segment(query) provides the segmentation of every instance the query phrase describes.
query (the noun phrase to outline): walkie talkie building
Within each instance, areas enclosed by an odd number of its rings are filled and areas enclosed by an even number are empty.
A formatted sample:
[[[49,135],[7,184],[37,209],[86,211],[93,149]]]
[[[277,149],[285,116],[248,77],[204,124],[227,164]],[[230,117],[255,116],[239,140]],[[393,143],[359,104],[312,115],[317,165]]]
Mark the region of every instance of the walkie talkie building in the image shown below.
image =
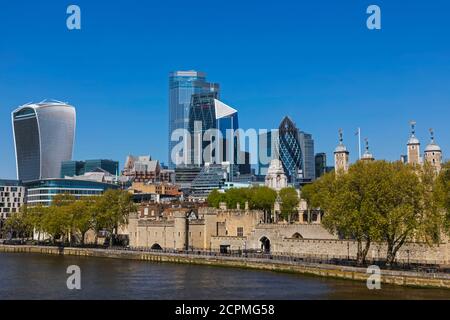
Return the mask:
[[[61,165],[63,161],[67,161],[72,159],[76,120],[76,113],[74,107],[65,103],[57,101],[45,101],[35,104],[27,104],[20,107],[12,112],[12,122],[16,156],[17,176],[19,180],[26,181],[54,178],[58,178],[60,175]]]

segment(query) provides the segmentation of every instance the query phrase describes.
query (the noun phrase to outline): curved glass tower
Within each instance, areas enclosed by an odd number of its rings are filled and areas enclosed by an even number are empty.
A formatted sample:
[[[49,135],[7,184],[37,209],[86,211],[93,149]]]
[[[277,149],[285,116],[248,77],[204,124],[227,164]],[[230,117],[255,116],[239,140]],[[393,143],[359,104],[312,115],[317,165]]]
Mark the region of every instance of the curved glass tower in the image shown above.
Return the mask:
[[[60,175],[61,165],[63,161],[67,161],[72,159],[76,120],[76,115],[75,108],[65,103],[54,101],[45,101],[40,103],[23,105],[12,112],[12,122],[16,156],[17,178],[23,181],[27,181],[52,178],[58,178]]]
[[[299,131],[292,120],[288,117],[285,117],[281,123],[279,129],[279,147],[280,159],[282,162],[284,169],[286,173],[289,177],[291,182],[295,183],[302,178],[303,172],[303,160],[300,139]]]

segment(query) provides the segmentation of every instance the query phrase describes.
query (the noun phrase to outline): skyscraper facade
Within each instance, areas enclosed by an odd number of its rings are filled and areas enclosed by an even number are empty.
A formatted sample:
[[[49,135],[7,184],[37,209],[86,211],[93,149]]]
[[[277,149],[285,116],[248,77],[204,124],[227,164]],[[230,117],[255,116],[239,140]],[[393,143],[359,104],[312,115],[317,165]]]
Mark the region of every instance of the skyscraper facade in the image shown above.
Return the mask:
[[[265,132],[261,132],[258,136],[258,175],[263,176],[267,175],[270,164],[273,159],[279,159],[279,140],[278,129],[276,130],[268,130]]]
[[[113,175],[118,175],[119,171],[119,165],[118,161],[109,160],[105,159],[93,159],[95,160],[77,161],[66,161],[62,162],[61,168],[61,172],[60,176],[61,178],[78,176],[84,175],[86,173],[92,172],[98,169],[104,170]]]
[[[299,140],[301,148],[302,153],[303,173],[303,181],[314,181],[316,176],[315,171],[315,160],[314,141],[312,135],[301,131],[299,133]]]
[[[57,101],[45,101],[35,104],[28,104],[20,107],[12,112],[12,121],[15,146],[17,171],[17,176],[19,180],[26,181],[53,178],[58,178],[60,174],[61,165],[63,161],[67,161],[72,159],[73,147],[75,134],[76,116],[75,108],[65,103]]]
[[[219,164],[224,161],[232,162],[232,164],[237,164],[237,150],[239,150],[238,140],[234,134],[238,127],[238,112],[233,108],[218,100],[216,91],[202,94],[193,94],[192,99],[189,121],[189,132],[192,138],[191,147],[191,162],[187,164],[202,165],[206,162]],[[211,129],[215,130],[212,137],[204,136]],[[211,153],[204,151],[210,146]]]
[[[303,177],[303,157],[300,139],[300,135],[299,131],[293,121],[289,117],[285,117],[281,123],[279,129],[279,156],[284,168],[285,172],[288,177],[290,182],[295,184],[299,182]]]
[[[324,175],[327,171],[327,160],[326,153],[319,153],[315,155],[315,174],[316,178],[319,178]]]
[[[203,93],[192,95],[191,104],[189,115],[189,121],[188,130],[191,135],[190,154],[190,158],[187,159],[186,164],[200,166],[206,161],[210,163],[211,159],[203,159],[203,152],[209,143],[203,140],[203,136],[206,131],[212,129],[216,129],[217,125],[215,109],[215,101],[218,95],[217,91],[216,92]]]
[[[219,84],[209,83],[206,80],[206,74],[202,72],[192,71],[176,71],[169,74],[169,148],[168,152],[169,168],[174,169],[177,165],[172,158],[172,150],[178,142],[170,140],[173,132],[178,129],[184,129],[188,131],[190,110],[193,94],[202,93],[215,92],[219,93]]]

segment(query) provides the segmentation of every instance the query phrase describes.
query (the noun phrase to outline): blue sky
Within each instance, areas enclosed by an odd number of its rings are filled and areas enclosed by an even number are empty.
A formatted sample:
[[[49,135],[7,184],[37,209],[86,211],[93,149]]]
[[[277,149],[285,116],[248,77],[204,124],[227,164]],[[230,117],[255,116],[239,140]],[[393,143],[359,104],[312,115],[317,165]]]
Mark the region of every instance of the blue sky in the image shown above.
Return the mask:
[[[357,155],[356,127],[361,126],[363,137],[369,137],[372,151],[376,157],[394,160],[405,153],[409,120],[416,119],[418,136],[425,145],[429,140],[428,128],[435,128],[437,140],[447,156],[450,151],[450,25],[449,21],[450,3],[445,0],[418,1],[300,0],[257,1],[253,0],[201,1],[141,1],[133,0],[95,1],[91,0],[57,1],[2,1],[0,9],[0,178],[15,178],[15,165],[10,113],[16,107],[28,102],[52,98],[69,102],[77,108],[77,127],[74,159],[111,158],[123,163],[127,154],[148,154],[167,163],[168,73],[173,70],[195,69],[207,72],[208,80],[221,83],[223,101],[239,110],[240,123],[243,128],[276,128],[284,115],[290,115],[302,130],[312,133],[316,141],[316,152],[328,152],[330,165],[339,127],[344,129],[345,142],[352,153],[352,161]],[[69,31],[66,27],[66,7],[71,4],[80,5],[82,14],[82,31]],[[366,8],[371,4],[380,5],[382,12],[382,31],[369,31],[366,27]]]

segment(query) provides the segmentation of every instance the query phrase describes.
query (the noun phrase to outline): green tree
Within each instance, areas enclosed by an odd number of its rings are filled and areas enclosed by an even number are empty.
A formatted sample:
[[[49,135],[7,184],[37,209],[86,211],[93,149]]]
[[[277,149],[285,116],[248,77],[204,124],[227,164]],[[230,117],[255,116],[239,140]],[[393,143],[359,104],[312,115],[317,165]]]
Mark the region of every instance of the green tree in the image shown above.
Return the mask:
[[[51,205],[54,216],[55,223],[58,224],[60,229],[59,232],[62,238],[62,242],[68,242],[71,246],[73,242],[73,236],[77,231],[75,227],[75,221],[77,214],[77,204],[79,200],[74,196],[66,193],[67,194],[59,194],[54,197]]]
[[[379,224],[379,229],[382,235],[382,239],[387,243],[387,265],[394,263],[398,250],[409,240],[414,240],[426,221],[424,197],[424,186],[415,167],[396,162],[384,165],[384,177],[382,185],[376,190],[374,190],[373,195],[377,210],[377,216]]]
[[[420,227],[417,232],[417,239],[421,239],[431,245],[441,242],[441,236],[446,232],[447,222],[446,212],[442,201],[445,197],[445,188],[441,188],[446,184],[442,184],[443,180],[441,179],[444,175],[438,177],[435,168],[430,163],[426,162],[420,168],[419,174],[422,190],[423,215],[422,214]]]
[[[347,174],[327,174],[312,185],[304,188],[302,196],[311,204],[324,210],[325,214],[323,221],[324,226],[330,231],[334,231],[347,238],[355,239],[358,244],[357,263],[363,263],[372,241],[384,241],[387,245],[387,264],[392,264],[395,260],[397,252],[406,242],[424,238],[431,244],[438,241],[444,218],[435,198],[437,193],[436,189],[434,172],[426,165],[422,168],[410,166],[399,162],[391,163],[384,161],[364,162],[360,161],[351,166]]]
[[[85,238],[86,234],[89,230],[94,229],[94,223],[95,201],[91,198],[83,198],[82,200],[75,202],[72,206],[74,220],[73,223],[74,228],[80,233],[80,241],[83,246],[85,242]]]
[[[264,186],[265,187],[255,187],[250,190],[250,205],[252,209],[256,209],[264,211],[264,222],[266,223],[270,222],[271,213],[275,203],[277,196],[277,192],[269,188]]]
[[[12,214],[6,221],[4,225],[4,229],[7,234],[8,232],[12,238],[15,234],[16,238],[20,238],[23,240],[28,237],[32,236],[33,230],[32,226],[30,223],[30,219],[28,211],[26,206],[23,206],[20,211]]]
[[[225,194],[220,192],[216,189],[215,189],[208,195],[207,202],[209,206],[215,208],[219,208],[220,203],[222,202],[226,202],[226,196]]]
[[[281,213],[283,218],[287,220],[290,224],[292,215],[298,212],[299,199],[297,191],[295,188],[285,188],[281,190],[280,190],[279,194],[281,201]]]
[[[444,217],[444,227],[449,237],[450,235],[450,162],[446,162],[443,166],[441,171],[436,181],[435,198],[440,207],[443,211]]]
[[[133,202],[132,195],[126,191],[109,189],[102,196],[97,199],[95,206],[96,206],[94,216],[96,222],[94,225],[97,229],[101,227],[110,233],[110,246],[112,246],[118,232],[120,226],[127,223],[129,214],[136,211],[136,207]]]
[[[251,189],[245,188],[233,188],[226,191],[225,195],[224,200],[227,204],[228,209],[229,208],[237,208],[237,204],[239,204],[241,208],[244,208],[246,202],[249,202],[251,198]]]
[[[319,208],[325,212],[323,220],[323,224],[326,229],[332,233],[336,233],[345,238],[354,239],[357,243],[357,261],[359,265],[364,263],[372,242],[380,237],[379,231],[376,220],[376,207],[372,196],[383,179],[381,167],[386,163],[382,162],[367,163],[359,162],[350,167],[348,174],[337,174],[333,172],[326,174],[311,185],[305,186],[302,190],[302,197],[308,202],[308,206],[312,207]]]

